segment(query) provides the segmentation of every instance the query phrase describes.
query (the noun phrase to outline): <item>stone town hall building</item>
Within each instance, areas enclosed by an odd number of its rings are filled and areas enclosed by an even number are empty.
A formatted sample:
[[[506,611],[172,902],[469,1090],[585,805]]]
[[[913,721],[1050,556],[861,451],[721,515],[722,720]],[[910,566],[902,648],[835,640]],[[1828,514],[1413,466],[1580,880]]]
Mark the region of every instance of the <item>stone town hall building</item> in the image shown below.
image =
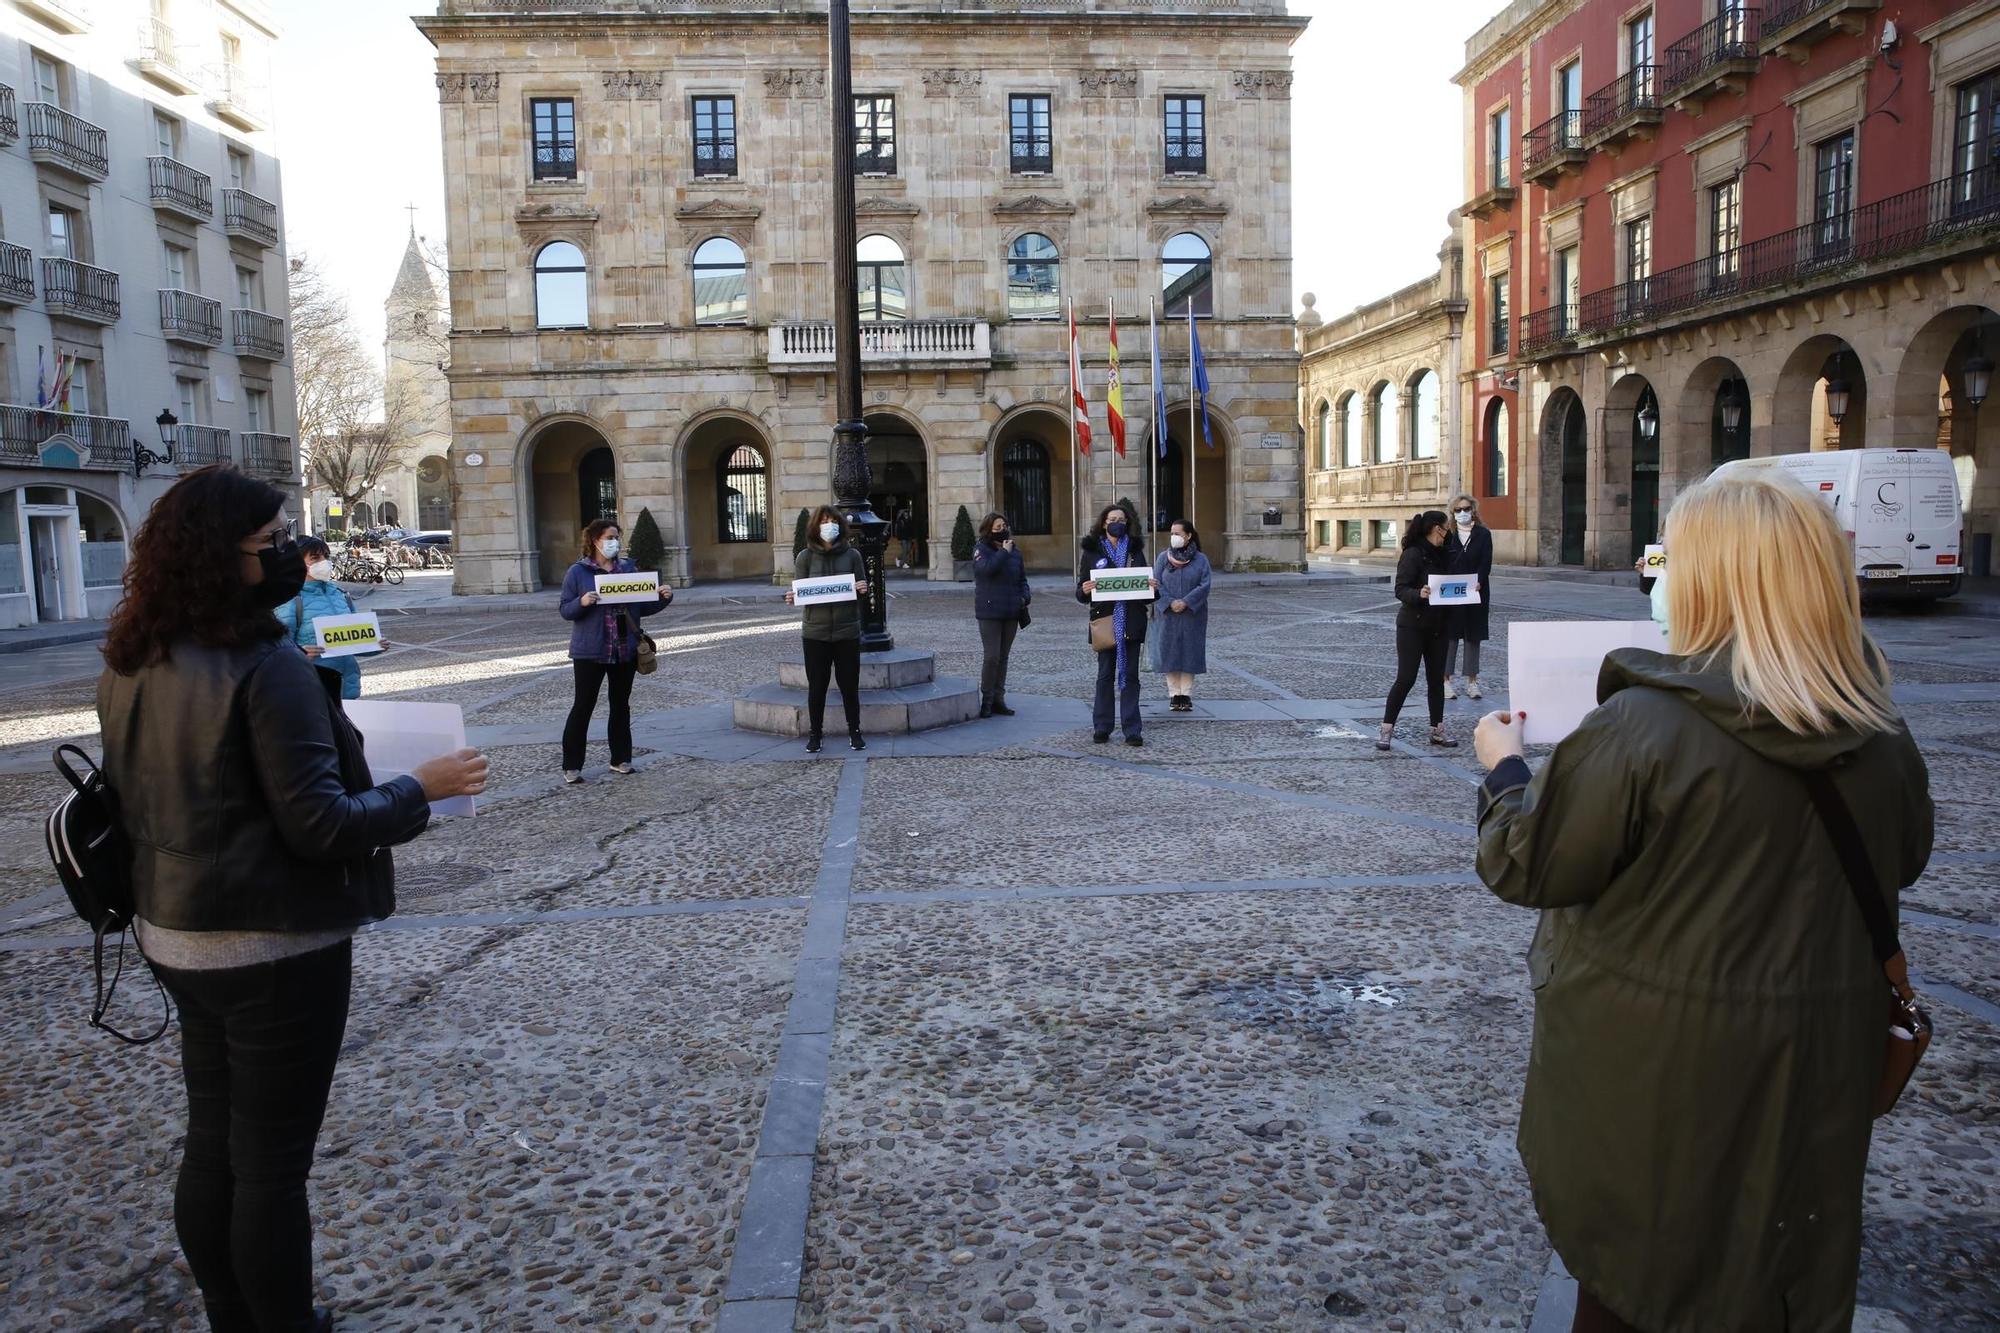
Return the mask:
[[[1304,547],[1291,291],[1289,47],[1305,25],[1276,0],[1092,0],[1057,10],[1008,0],[945,12],[906,0],[872,0],[854,16],[855,157],[865,388],[877,511],[910,502],[932,542],[931,577],[949,577],[946,542],[957,509],[1007,511],[1032,565],[1064,569],[1072,552],[1064,308],[1076,302],[1097,442],[1080,480],[1085,506],[1144,493],[1150,394],[1145,333],[1149,297],[1197,314],[1210,380],[1212,444],[1189,440],[1186,317],[1162,324],[1170,425],[1160,509],[1194,514],[1211,557],[1233,567],[1300,567]],[[831,187],[824,8],[805,0],[625,1],[614,8],[569,0],[447,0],[417,24],[436,46],[448,195],[452,422],[459,591],[515,591],[559,580],[588,518],[653,511],[675,582],[788,572],[794,515],[828,498],[833,391]],[[1131,449],[1116,483],[1103,406],[1107,306],[1119,320]]]

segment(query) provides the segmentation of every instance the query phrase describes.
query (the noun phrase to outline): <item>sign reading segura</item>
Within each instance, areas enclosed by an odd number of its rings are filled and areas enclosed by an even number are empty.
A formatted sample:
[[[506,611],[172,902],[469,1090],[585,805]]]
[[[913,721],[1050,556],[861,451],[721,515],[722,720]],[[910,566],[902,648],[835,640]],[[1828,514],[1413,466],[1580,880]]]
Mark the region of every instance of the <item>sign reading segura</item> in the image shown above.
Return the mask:
[[[1149,570],[1141,568],[1131,570],[1105,569],[1094,571],[1091,576],[1093,587],[1091,598],[1093,602],[1147,599],[1152,596],[1151,575]]]
[[[378,618],[374,612],[347,615],[313,618],[312,625],[324,659],[379,652],[382,648]]]
[[[659,598],[658,573],[643,571],[595,575],[595,589],[601,602],[614,604],[656,602]]]
[[[852,573],[794,580],[791,586],[795,606],[804,606],[857,601],[856,578]]]

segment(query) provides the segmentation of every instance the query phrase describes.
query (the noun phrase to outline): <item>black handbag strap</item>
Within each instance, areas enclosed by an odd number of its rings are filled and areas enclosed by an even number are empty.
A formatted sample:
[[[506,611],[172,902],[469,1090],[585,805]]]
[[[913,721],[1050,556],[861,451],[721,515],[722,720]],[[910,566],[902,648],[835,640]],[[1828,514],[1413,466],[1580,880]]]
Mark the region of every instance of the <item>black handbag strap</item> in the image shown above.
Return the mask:
[[[1880,884],[1856,823],[1828,770],[1803,772],[1802,776],[1815,808],[1832,841],[1857,906],[1865,922],[1876,962],[1886,965],[1902,951]]]

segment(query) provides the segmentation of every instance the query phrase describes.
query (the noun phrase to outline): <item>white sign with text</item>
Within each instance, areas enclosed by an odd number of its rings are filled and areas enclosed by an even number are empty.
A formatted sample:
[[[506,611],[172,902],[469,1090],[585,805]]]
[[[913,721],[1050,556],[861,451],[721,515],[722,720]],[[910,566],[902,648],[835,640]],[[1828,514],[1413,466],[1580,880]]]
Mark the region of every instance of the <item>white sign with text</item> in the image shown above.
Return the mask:
[[[795,605],[806,606],[857,601],[856,578],[852,573],[796,579],[792,585]]]
[[[1093,587],[1090,599],[1094,602],[1147,599],[1153,595],[1150,569],[1129,568],[1107,568],[1094,571],[1091,576]]]
[[[1477,575],[1428,575],[1431,606],[1471,605],[1480,603]]]
[[[311,621],[322,659],[381,652],[382,646],[378,616],[370,611],[356,614],[316,617]]]
[[[647,570],[621,573],[600,573],[594,576],[595,588],[600,602],[614,604],[658,602],[659,598],[658,574]]]

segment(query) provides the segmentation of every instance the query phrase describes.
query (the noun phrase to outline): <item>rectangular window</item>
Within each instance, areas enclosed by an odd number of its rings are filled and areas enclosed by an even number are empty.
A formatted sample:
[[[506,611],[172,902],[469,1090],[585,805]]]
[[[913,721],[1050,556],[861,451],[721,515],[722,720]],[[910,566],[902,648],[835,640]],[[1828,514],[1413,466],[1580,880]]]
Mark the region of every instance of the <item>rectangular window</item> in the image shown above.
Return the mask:
[[[96,368],[96,362],[73,357],[67,411],[88,416],[91,412],[91,384]]]
[[[1655,43],[1654,13],[1649,11],[1626,24],[1626,52],[1635,102],[1650,102],[1653,85]]]
[[[1580,296],[1580,268],[1578,247],[1570,246],[1557,251],[1554,257],[1554,282],[1557,304],[1557,335],[1567,336],[1576,328],[1579,316]]]
[[[247,427],[250,432],[257,433],[265,432],[268,428],[267,424],[270,420],[268,405],[268,391],[260,389],[247,389],[245,392]]]
[[[1171,174],[1207,174],[1205,98],[1197,96],[1167,96],[1164,101],[1165,170]]]
[[[1648,216],[1629,221],[1625,227],[1625,265],[1626,281],[1630,284],[1643,284],[1651,275],[1652,219]]]
[[[1490,188],[1497,189],[1509,188],[1511,184],[1511,108],[1502,107],[1490,117]]]
[[[48,212],[48,242],[51,255],[58,258],[81,259],[76,215],[72,210],[52,205]]]
[[[36,51],[33,55],[33,84],[34,100],[58,106],[63,106],[61,67],[57,61]]]
[[[262,310],[260,273],[256,270],[239,266],[236,270],[238,304],[241,309]]]
[[[178,121],[171,117],[155,111],[154,122],[157,155],[177,160],[179,156],[180,140],[180,126]]]
[[[1360,548],[1364,541],[1364,522],[1360,520],[1342,520],[1341,525],[1341,547],[1346,548]]]
[[[1011,173],[1046,173],[1052,170],[1052,152],[1051,97],[1044,95],[1011,95],[1009,99],[1009,163]]]
[[[1819,257],[1846,252],[1851,241],[1854,192],[1854,167],[1855,133],[1850,130],[1817,144],[1815,148],[1814,239]]]
[[[1399,539],[1399,524],[1397,520],[1389,519],[1378,519],[1373,522],[1375,547],[1379,549],[1392,549],[1397,546]]]
[[[164,245],[164,266],[166,287],[175,290],[190,290],[188,279],[188,267],[189,251],[184,247],[169,243]]]
[[[1315,520],[1315,529],[1314,544],[1316,548],[1324,548],[1331,545],[1333,524],[1332,520]]]
[[[1961,209],[1975,204],[1988,209],[2000,204],[2000,70],[1994,70],[1956,88],[1956,115],[1953,144],[1953,173],[1952,202]]]
[[[228,165],[231,188],[246,190],[250,189],[252,178],[249,154],[231,147],[227,152]]]
[[[1718,280],[1733,279],[1737,272],[1741,242],[1741,178],[1737,177],[1709,189],[1710,256],[1712,276]]]
[[[891,95],[856,95],[854,99],[855,157],[854,169],[857,174],[894,175],[896,169],[895,98]]]
[[[1580,61],[1571,61],[1558,71],[1558,111],[1565,113],[1578,113],[1582,109],[1583,99]]]
[[[697,96],[692,99],[692,119],[694,142],[694,172],[697,177],[732,177],[736,175],[738,162],[736,108],[734,96]]]
[[[576,179],[577,173],[576,134],[573,98],[543,98],[530,101],[533,143],[532,176],[533,180]]]
[[[1489,280],[1489,302],[1490,320],[1489,355],[1500,356],[1509,353],[1511,342],[1510,288],[1510,274],[1502,274]]]
[[[177,407],[180,423],[184,425],[194,425],[200,423],[199,400],[200,381],[185,377],[176,377]]]

